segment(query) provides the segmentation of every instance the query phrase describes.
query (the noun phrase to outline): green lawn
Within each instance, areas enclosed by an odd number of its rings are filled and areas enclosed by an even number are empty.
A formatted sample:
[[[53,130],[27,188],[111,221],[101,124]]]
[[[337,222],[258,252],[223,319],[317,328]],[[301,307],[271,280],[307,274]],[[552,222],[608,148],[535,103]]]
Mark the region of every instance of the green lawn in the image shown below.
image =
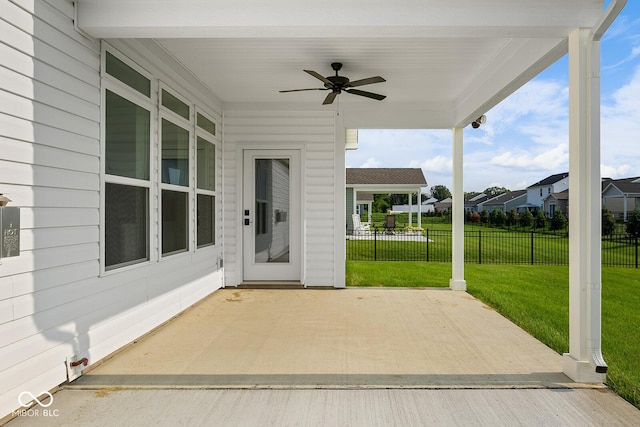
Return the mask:
[[[495,309],[551,348],[560,353],[568,352],[568,266],[559,266],[465,264],[465,270],[468,292]],[[602,302],[602,344],[604,357],[608,364],[607,386],[640,409],[640,271],[631,268],[603,267],[602,274],[603,289]],[[347,261],[347,286],[441,287],[447,287],[451,274],[450,263]]]

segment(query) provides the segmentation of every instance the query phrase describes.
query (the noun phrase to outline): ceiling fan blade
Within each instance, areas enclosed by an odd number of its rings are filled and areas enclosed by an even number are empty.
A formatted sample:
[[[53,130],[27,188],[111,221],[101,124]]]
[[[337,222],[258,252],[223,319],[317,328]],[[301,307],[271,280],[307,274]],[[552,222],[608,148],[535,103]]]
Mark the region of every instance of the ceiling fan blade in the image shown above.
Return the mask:
[[[309,88],[307,89],[301,89],[287,90],[283,90],[279,91],[280,93],[293,92],[303,91],[322,90],[330,90],[326,88]]]
[[[379,76],[374,76],[376,77],[372,77],[354,81],[350,82],[345,85],[345,87],[353,87],[377,83],[385,82],[386,80],[383,78]]]
[[[323,103],[323,105],[325,105],[332,104],[336,97],[339,93],[337,92],[332,91],[332,92],[328,94]]]
[[[353,94],[373,99],[378,100],[382,100],[386,98],[386,96],[356,89],[345,89],[346,93]]]
[[[333,86],[333,83],[329,80],[323,76],[316,72],[311,70],[303,70],[307,73],[315,77],[320,80],[327,85],[332,86]]]

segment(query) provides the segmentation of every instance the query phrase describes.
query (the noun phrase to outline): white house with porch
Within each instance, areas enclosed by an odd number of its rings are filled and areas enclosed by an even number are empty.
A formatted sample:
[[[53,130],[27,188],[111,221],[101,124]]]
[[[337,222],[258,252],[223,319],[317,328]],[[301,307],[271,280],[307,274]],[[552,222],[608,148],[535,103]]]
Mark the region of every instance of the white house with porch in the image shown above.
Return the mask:
[[[347,233],[350,229],[351,215],[355,213],[362,215],[366,208],[369,223],[371,220],[373,198],[374,194],[407,194],[409,203],[406,212],[413,212],[412,196],[416,194],[419,201],[422,189],[428,185],[421,168],[346,168],[346,205]],[[422,204],[417,202],[417,227],[421,227]],[[412,215],[409,215],[409,227],[413,224]]]
[[[214,0],[10,0],[0,6],[0,189],[19,210],[18,248],[0,259],[0,417],[17,410],[19,393],[51,390],[218,289],[255,281],[290,281],[305,287],[345,287],[345,142],[349,130],[365,128],[451,129],[453,158],[453,233],[451,289],[465,291],[464,248],[463,138],[468,126],[563,55],[569,54],[570,260],[570,349],[564,358],[563,370],[576,381],[603,381],[607,366],[600,353],[600,154],[599,119],[600,39],[626,2],[597,0],[437,0],[304,2],[292,0],[230,2]]]

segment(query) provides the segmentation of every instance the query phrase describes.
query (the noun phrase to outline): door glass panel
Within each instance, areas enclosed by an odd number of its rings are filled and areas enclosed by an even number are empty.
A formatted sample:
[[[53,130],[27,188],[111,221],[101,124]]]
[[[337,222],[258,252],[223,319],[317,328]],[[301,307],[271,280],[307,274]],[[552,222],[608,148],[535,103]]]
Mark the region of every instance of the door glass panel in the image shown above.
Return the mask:
[[[290,175],[288,159],[255,159],[255,263],[289,263],[290,229],[289,221],[290,199]]]

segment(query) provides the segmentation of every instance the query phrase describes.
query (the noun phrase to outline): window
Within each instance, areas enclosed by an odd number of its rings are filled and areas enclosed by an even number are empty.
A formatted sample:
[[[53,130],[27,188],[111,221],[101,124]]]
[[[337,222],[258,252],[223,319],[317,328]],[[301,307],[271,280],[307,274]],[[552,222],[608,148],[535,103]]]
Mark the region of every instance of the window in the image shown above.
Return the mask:
[[[543,196],[543,190],[544,189],[540,188],[540,196]]]
[[[216,122],[200,110],[182,94],[172,90],[151,77],[148,73],[118,53],[104,50],[102,85],[104,89],[103,144],[103,248],[104,271],[108,271],[152,260],[159,261],[163,257],[215,245],[216,211]]]
[[[108,270],[149,260],[149,194],[150,184],[151,107],[148,97],[151,91],[151,80],[108,52],[105,57],[106,73],[116,79],[106,81],[104,117],[104,163],[105,175],[104,198],[104,268]]]
[[[198,248],[215,244],[215,215],[216,163],[216,145],[210,141],[215,135],[215,123],[198,112],[196,122],[197,141],[196,154],[196,172],[197,176],[196,183],[197,202],[196,211],[196,241]]]
[[[161,229],[162,241],[161,254],[165,256],[189,250],[189,207],[190,203],[189,192],[193,186],[190,170],[192,124],[189,120],[190,116],[190,107],[176,96],[165,89],[161,89],[161,103],[164,108],[160,109],[161,119],[161,199],[162,207],[161,211],[162,225]]]
[[[107,269],[124,266],[147,260],[149,255],[148,238],[148,189],[143,187],[106,183],[105,188],[105,264]]]

